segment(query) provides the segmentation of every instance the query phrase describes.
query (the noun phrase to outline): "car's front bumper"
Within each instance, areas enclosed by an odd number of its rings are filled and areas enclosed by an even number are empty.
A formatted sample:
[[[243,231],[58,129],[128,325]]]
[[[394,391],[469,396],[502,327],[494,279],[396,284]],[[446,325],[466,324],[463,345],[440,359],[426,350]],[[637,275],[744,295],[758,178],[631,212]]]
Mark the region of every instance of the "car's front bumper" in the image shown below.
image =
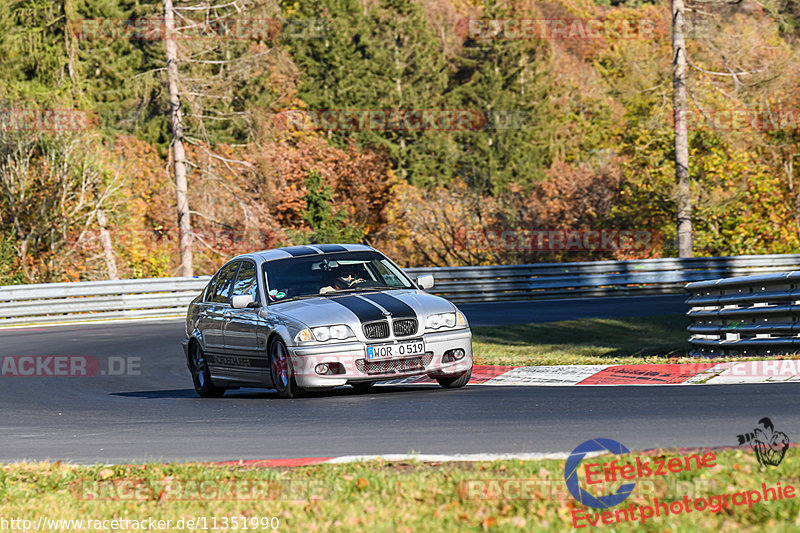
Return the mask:
[[[458,330],[423,334],[421,337],[425,344],[425,355],[376,361],[366,361],[366,342],[353,342],[289,347],[293,371],[297,385],[303,388],[323,388],[344,385],[350,382],[378,381],[412,376],[425,375],[435,377],[460,375],[472,368],[472,354],[471,333],[468,328]],[[317,366],[324,363],[335,367],[341,372],[334,374],[318,374]],[[442,362],[446,353],[458,349],[463,350],[464,356],[457,360]]]

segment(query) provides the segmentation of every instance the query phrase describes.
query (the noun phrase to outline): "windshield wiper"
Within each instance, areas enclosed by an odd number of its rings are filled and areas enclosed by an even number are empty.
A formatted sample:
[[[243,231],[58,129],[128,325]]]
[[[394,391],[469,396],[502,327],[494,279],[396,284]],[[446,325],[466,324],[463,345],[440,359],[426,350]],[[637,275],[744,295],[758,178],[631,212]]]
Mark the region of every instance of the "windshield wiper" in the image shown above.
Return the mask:
[[[285,299],[276,300],[271,302],[273,304],[283,303],[297,300],[314,298],[322,295],[316,294],[310,294],[308,295],[300,295],[293,297]]]
[[[345,289],[340,289],[335,291],[335,293],[351,292],[374,291],[379,291],[389,289],[402,289],[402,287],[380,286],[375,287],[356,287]]]

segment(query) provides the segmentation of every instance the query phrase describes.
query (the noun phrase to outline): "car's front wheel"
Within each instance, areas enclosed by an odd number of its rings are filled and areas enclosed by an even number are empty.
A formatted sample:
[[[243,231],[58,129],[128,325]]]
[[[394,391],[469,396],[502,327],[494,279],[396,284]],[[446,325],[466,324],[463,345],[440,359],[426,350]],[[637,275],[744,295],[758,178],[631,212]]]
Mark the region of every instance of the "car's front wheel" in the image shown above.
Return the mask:
[[[438,377],[435,378],[440,385],[445,388],[459,388],[464,386],[470,381],[471,375],[472,370],[471,369],[458,376]]]
[[[191,351],[190,364],[192,375],[193,383],[198,395],[204,398],[217,398],[223,396],[225,392],[225,388],[216,387],[211,381],[209,368],[203,351],[199,344],[194,343]]]
[[[285,398],[292,398],[299,395],[300,391],[293,376],[291,361],[288,350],[282,339],[276,337],[270,344],[269,353],[270,366],[273,384],[280,397]]]

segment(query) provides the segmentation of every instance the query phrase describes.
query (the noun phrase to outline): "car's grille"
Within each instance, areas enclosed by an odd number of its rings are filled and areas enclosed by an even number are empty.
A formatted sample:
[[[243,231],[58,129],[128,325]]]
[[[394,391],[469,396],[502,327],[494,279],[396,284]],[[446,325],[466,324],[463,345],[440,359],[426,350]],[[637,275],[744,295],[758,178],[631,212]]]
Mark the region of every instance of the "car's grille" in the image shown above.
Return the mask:
[[[433,353],[426,353],[425,355],[405,359],[378,361],[368,361],[364,359],[356,359],[356,365],[359,371],[370,375],[381,374],[394,374],[411,372],[421,370],[430,364],[433,358]]]
[[[363,330],[366,338],[371,339],[380,339],[389,337],[389,326],[387,321],[379,321],[375,322],[369,323],[363,325]]]
[[[400,319],[393,322],[393,332],[396,337],[401,337],[408,336],[416,334],[417,330],[417,319]]]

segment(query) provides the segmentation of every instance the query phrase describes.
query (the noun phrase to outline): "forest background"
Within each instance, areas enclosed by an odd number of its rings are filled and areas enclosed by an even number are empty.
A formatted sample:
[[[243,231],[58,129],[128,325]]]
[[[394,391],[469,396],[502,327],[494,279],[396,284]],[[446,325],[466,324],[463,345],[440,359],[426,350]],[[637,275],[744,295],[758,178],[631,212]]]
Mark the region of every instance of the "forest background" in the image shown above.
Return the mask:
[[[362,242],[377,247],[404,266],[477,265],[676,256],[670,2],[557,0],[547,2],[444,0],[230,0],[214,2],[175,1],[180,102],[183,116],[194,274],[209,274],[235,254],[277,246],[321,242]],[[0,4],[0,284],[172,276],[180,270],[171,123],[161,0],[11,0]],[[683,120],[688,131],[695,256],[800,253],[800,168],[796,168],[800,120],[800,4],[792,0],[694,1],[686,2],[689,111]],[[645,246],[566,247],[525,245],[533,231],[574,230],[571,234],[630,232],[647,236]],[[519,34],[526,23],[546,32]]]

